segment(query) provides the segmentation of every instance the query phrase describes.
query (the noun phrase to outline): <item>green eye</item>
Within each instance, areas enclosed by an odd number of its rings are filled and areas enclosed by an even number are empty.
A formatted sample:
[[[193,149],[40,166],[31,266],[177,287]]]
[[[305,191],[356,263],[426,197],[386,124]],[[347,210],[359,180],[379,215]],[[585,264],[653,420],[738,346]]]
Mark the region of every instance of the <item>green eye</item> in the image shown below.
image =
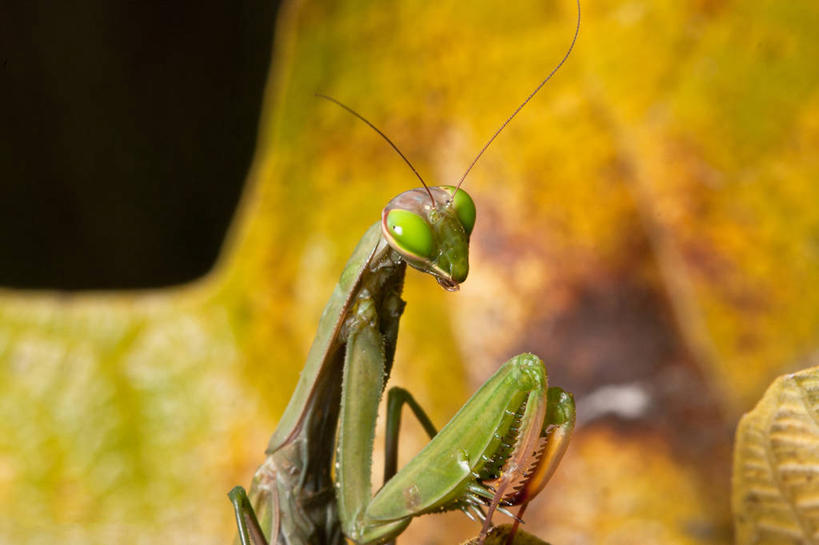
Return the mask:
[[[409,253],[429,258],[432,254],[433,242],[431,229],[424,219],[412,212],[401,209],[394,209],[389,211],[386,222],[389,230],[396,242]]]
[[[476,216],[476,210],[475,205],[471,197],[463,190],[459,189],[453,198],[453,205],[457,215],[467,234],[470,235],[474,227]],[[455,186],[443,186],[451,195],[455,190]]]

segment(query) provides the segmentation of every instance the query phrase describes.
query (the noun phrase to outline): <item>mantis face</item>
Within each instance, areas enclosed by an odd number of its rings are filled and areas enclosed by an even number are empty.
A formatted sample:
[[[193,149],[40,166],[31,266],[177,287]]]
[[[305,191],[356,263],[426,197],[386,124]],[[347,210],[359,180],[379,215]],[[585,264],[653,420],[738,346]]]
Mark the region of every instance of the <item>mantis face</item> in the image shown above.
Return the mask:
[[[442,287],[450,291],[455,291],[468,275],[468,242],[475,221],[476,213],[474,202],[464,190],[449,185],[429,188],[435,203],[424,189],[418,188],[401,193],[389,202],[382,212],[382,233],[392,248],[397,252],[414,268],[433,275]]]

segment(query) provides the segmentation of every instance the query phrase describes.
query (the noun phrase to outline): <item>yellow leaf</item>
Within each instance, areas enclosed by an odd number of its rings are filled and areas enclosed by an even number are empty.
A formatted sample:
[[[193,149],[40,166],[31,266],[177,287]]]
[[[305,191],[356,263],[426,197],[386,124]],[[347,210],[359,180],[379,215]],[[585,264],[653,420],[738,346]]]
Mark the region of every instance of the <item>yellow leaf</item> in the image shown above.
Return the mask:
[[[741,419],[737,433],[734,462],[733,503],[737,545],[759,545],[810,544],[819,541],[819,366],[780,377],[772,384],[756,407]]]

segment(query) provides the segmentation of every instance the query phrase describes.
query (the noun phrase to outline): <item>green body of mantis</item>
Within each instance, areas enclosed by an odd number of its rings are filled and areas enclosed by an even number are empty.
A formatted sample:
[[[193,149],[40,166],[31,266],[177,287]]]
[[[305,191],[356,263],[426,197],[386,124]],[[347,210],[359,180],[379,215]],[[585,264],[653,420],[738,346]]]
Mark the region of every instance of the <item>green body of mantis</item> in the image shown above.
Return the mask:
[[[456,290],[468,275],[468,243],[476,218],[474,202],[459,186],[428,187],[400,193],[384,208],[381,221],[368,228],[347,263],[320,320],[318,331],[295,391],[267,448],[267,457],[254,476],[249,498],[240,486],[231,490],[242,545],[334,545],[344,543],[345,537],[359,545],[385,543],[404,531],[412,517],[431,512],[459,509],[484,521],[478,542],[482,544],[496,509],[511,515],[506,507],[521,504],[520,517],[528,501],[543,488],[565,451],[575,420],[573,397],[559,388],[549,388],[545,369],[539,357],[524,353],[509,360],[482,386],[439,433],[407,391],[393,388],[388,395],[385,483],[373,498],[371,494],[372,451],[378,407],[391,369],[404,302],[400,299],[406,265],[434,276],[445,289]],[[428,445],[402,469],[396,472],[398,425],[404,403],[412,409],[432,439]],[[486,144],[462,177],[461,182],[491,141],[556,71],[556,67]],[[338,103],[376,130],[408,162],[391,141],[359,114]]]

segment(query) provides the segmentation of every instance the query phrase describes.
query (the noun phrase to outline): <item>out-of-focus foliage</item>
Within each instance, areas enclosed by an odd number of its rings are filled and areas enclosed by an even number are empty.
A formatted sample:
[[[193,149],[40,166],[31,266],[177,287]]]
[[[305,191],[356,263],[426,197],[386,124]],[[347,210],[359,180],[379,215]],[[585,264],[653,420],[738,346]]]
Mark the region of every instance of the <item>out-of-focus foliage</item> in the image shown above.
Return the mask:
[[[819,366],[810,369],[778,378],[767,391],[754,410],[743,416],[738,427],[734,456],[733,495],[732,501],[735,515],[735,526],[738,545],[795,544],[814,543],[819,537],[819,423]]]
[[[566,66],[499,138],[466,181],[478,207],[469,278],[459,294],[444,293],[431,279],[409,272],[394,381],[415,391],[440,425],[497,366],[515,352],[532,351],[543,357],[555,383],[575,392],[580,420],[572,445],[552,482],[527,511],[527,530],[556,544],[725,543],[731,539],[729,499],[730,445],[733,426],[776,374],[806,366],[819,342],[819,185],[819,4],[806,1],[749,0],[745,2],[637,1],[585,3],[580,42]],[[312,94],[326,92],[357,108],[394,139],[431,183],[452,183],[491,133],[560,58],[568,44],[575,18],[572,2],[360,2],[288,2],[283,9],[257,154],[248,191],[220,263],[208,277],[192,286],[146,293],[72,295],[4,292],[0,303],[0,540],[17,543],[226,543],[233,530],[226,492],[234,483],[247,483],[299,373],[321,310],[353,245],[390,197],[416,183],[404,165],[364,124]],[[456,514],[418,519],[408,530],[410,543],[448,543],[476,534],[475,524]],[[421,444],[405,440],[404,460]]]

